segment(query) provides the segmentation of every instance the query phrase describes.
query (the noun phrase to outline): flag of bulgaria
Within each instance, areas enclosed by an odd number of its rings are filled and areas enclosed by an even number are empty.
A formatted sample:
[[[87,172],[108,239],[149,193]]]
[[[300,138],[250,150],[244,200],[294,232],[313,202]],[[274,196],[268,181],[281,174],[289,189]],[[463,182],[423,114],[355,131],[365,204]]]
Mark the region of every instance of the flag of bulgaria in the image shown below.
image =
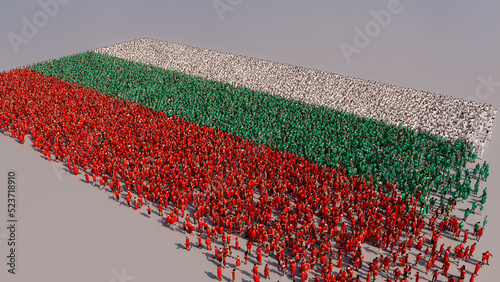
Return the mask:
[[[461,138],[451,141],[443,137],[438,127],[416,131],[413,124],[407,124],[392,115],[391,105],[377,104],[377,96],[396,91],[408,93],[408,112],[428,116],[433,115],[419,105],[422,94],[415,90],[388,85],[386,90],[375,89],[372,82],[323,72],[183,45],[146,39],[139,39],[55,60],[32,65],[25,70],[15,70],[14,74],[54,83],[54,79],[107,95],[111,98],[143,107],[160,116],[148,118],[144,121],[134,120],[129,126],[145,127],[144,122],[161,121],[157,126],[168,124],[169,128],[154,127],[165,139],[153,140],[154,145],[165,141],[169,150],[186,150],[205,138],[199,134],[218,134],[229,140],[238,140],[225,145],[230,146],[219,152],[221,160],[211,160],[203,165],[214,166],[224,163],[224,153],[236,158],[246,155],[239,150],[255,152],[253,158],[271,158],[265,167],[259,168],[254,163],[247,166],[254,170],[267,169],[266,176],[270,178],[285,165],[296,166],[305,174],[313,170],[327,174],[336,169],[343,171],[348,178],[354,176],[369,180],[388,193],[392,193],[391,184],[396,186],[404,200],[416,194],[423,205],[427,204],[429,192],[440,189],[438,182],[449,169],[460,170],[465,167],[471,147],[470,140]],[[185,140],[171,143],[167,139],[180,134],[174,125],[166,121],[166,116],[182,119],[182,130],[197,131]],[[96,110],[109,111],[110,124],[120,117],[119,109],[108,107],[117,103],[110,99],[109,105],[94,105]],[[287,183],[282,179],[275,184],[301,187],[300,183]],[[122,132],[119,138],[125,140],[132,138],[130,133]],[[87,92],[81,92],[74,98],[85,99]],[[149,157],[154,159],[158,151],[153,150]],[[3,74],[4,84],[11,73]],[[478,111],[487,111],[481,105],[477,105]],[[145,145],[137,150],[146,150],[150,145]],[[264,72],[255,72],[256,65]],[[182,162],[174,158],[167,162]],[[120,158],[120,149],[114,153]],[[350,99],[356,94],[359,99]],[[164,173],[174,168],[159,171]],[[211,176],[199,175],[204,179]],[[441,99],[438,94],[433,99]],[[154,160],[159,163],[167,160]]]
[[[189,46],[146,39],[139,39],[14,70],[0,74],[0,131],[24,144],[25,136],[32,139],[32,146],[50,161],[64,162],[70,174],[81,175],[81,180],[110,188],[117,200],[138,210],[144,201],[148,201],[148,217],[152,215],[149,203],[157,208],[160,220],[171,226],[180,220],[189,234],[197,229],[201,246],[203,231],[211,234],[207,240],[216,232],[225,240],[232,234],[239,236],[244,232],[249,242],[257,242],[281,262],[285,255],[315,264],[318,256],[325,272],[335,255],[339,278],[347,273],[342,268],[343,255],[355,264],[363,260],[361,244],[371,244],[390,255],[394,247],[403,254],[416,242],[418,250],[431,249],[430,242],[436,247],[441,233],[434,232],[438,226],[458,224],[457,217],[445,217],[440,225],[434,223],[440,211],[450,211],[459,199],[467,199],[471,193],[471,178],[487,179],[488,165],[477,166],[472,175],[465,165],[474,159],[472,142],[467,132],[471,116],[477,114],[479,126],[476,133],[491,123],[490,107],[425,92]],[[434,111],[440,111],[449,122],[454,136],[449,140]],[[434,207],[437,212],[429,220],[428,240],[423,236],[426,216]],[[401,119],[395,110],[397,104],[406,107],[408,120]],[[401,99],[392,104],[391,94]],[[190,250],[189,236],[185,247]],[[487,200],[484,191],[481,204]],[[403,255],[401,265],[409,258]],[[307,277],[307,270],[300,273]]]

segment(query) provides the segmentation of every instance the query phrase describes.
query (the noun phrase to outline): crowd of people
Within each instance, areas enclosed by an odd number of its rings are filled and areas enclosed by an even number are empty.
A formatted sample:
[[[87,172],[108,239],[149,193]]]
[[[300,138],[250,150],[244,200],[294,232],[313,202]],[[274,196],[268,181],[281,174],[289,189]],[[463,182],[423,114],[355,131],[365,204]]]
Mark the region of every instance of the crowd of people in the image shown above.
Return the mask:
[[[135,102],[147,107],[194,122],[199,125],[205,125],[257,143],[267,145],[274,149],[288,152],[329,167],[344,168],[348,176],[361,175],[373,178],[376,184],[389,182],[395,184],[405,198],[420,192],[419,202],[426,207],[433,201],[447,201],[446,196],[455,191],[451,185],[460,185],[460,191],[454,194],[457,200],[470,196],[472,176],[464,177],[463,171],[468,161],[474,161],[478,155],[471,144],[463,140],[444,140],[424,131],[416,132],[402,126],[389,125],[384,122],[358,117],[354,115],[257,92],[252,90],[141,64],[92,52],[88,52],[34,65],[30,69],[96,90],[127,101]],[[441,197],[433,200],[430,196],[431,191],[441,192]],[[421,213],[427,213],[427,207]]]
[[[389,124],[400,125],[417,130],[422,130],[442,138],[463,139],[475,144],[478,150],[482,150],[488,134],[490,135],[496,112],[489,105],[443,95],[357,78],[280,63],[180,44],[144,38],[139,39],[97,49],[96,52],[191,75],[269,93],[283,97],[347,112],[362,117],[383,121]]]
[[[480,261],[473,260],[474,250],[486,223],[474,230],[475,239],[469,237],[465,226],[467,217],[458,218],[452,214],[458,200],[476,196],[470,186],[471,179],[486,179],[488,168],[485,163],[472,173],[468,169],[463,173],[464,164],[456,164],[474,156],[463,144],[459,157],[449,160],[448,175],[436,175],[435,187],[398,192],[397,186],[389,181],[380,182],[360,173],[349,174],[342,166],[326,166],[293,153],[256,143],[217,129],[205,126],[171,115],[27,69],[21,69],[0,74],[0,130],[24,144],[26,135],[32,140],[32,145],[50,160],[65,162],[70,173],[85,175],[86,181],[102,188],[107,187],[115,193],[117,201],[124,197],[132,209],[142,209],[146,203],[153,205],[168,226],[181,225],[184,232],[198,235],[198,247],[210,249],[216,244],[214,258],[219,261],[218,275],[222,280],[223,266],[241,266],[239,238],[243,238],[246,245],[244,263],[254,262],[252,278],[259,282],[261,275],[269,278],[271,270],[307,281],[367,281],[382,276],[389,281],[406,281],[413,276],[417,282],[421,274],[413,269],[423,266],[437,278],[443,276],[454,282],[449,267],[453,260],[459,266],[457,278],[464,282],[466,274],[471,282],[482,266],[489,263],[490,253],[485,251]],[[368,262],[364,261],[364,248],[367,244],[379,249],[379,256]],[[447,246],[439,240],[449,234],[456,236],[456,246]],[[451,143],[443,142],[439,149],[452,151]],[[481,205],[485,204],[488,192],[484,189],[480,198]],[[273,263],[264,264],[262,255],[272,257]],[[441,202],[432,203],[433,195],[441,195]],[[191,243],[188,236],[184,245],[191,251]],[[475,271],[467,274],[467,266],[474,267]]]

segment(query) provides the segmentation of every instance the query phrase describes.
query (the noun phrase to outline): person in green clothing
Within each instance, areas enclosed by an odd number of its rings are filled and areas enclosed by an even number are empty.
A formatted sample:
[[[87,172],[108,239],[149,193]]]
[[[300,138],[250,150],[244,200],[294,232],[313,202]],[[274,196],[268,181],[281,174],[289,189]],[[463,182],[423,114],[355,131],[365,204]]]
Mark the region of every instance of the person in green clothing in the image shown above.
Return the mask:
[[[488,218],[487,220],[488,216],[486,215],[483,221],[483,223],[482,228],[485,229],[485,225],[487,224]]]
[[[436,204],[436,200],[433,196],[429,201],[431,210],[431,212],[434,208],[435,202]]]
[[[478,180],[480,175],[479,174],[480,167],[479,163],[477,163],[473,171],[473,177],[477,178]]]
[[[482,192],[484,196],[486,193],[487,195],[488,189],[487,191],[487,187],[485,187]]]
[[[446,203],[444,195],[441,195],[440,204],[439,206],[440,210],[442,206],[443,208],[446,204]]]
[[[476,195],[477,195],[477,194],[479,190],[480,183],[479,179],[477,180],[476,181],[476,182],[474,186],[473,194]]]
[[[460,222],[459,225],[459,230],[461,231],[462,230],[464,226],[463,222]],[[459,233],[455,233],[455,237],[458,238],[456,235],[456,234],[460,234]]]
[[[420,211],[420,218],[423,218],[421,219],[425,218],[425,213],[426,215],[425,211],[426,210],[422,207]]]
[[[485,173],[488,171],[489,167],[486,162],[487,161],[484,161],[482,167],[481,165],[480,173],[480,177],[482,180],[486,180],[485,177]]]
[[[485,171],[484,176],[484,181],[487,181],[487,179],[489,175],[489,171]]]
[[[478,214],[481,215],[484,208],[484,204],[481,204],[480,209]]]
[[[477,207],[477,203],[475,201],[472,205],[471,212],[473,214],[475,214],[475,211]]]
[[[479,221],[475,223],[474,228],[474,234],[476,237],[477,233],[477,232],[480,228],[480,223]]]
[[[481,197],[481,204],[485,204],[485,203],[487,199],[487,186],[483,191],[483,193]]]
[[[464,217],[462,221],[465,222],[468,217],[470,214],[470,210],[471,209],[467,208],[464,213]]]

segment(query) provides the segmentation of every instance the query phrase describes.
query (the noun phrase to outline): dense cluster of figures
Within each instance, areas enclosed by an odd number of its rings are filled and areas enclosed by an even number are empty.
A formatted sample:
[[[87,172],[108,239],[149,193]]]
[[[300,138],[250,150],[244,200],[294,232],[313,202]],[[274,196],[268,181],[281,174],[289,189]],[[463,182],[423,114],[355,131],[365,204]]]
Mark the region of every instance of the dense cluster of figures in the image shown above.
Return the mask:
[[[441,202],[449,194],[454,192],[455,197],[465,199],[470,195],[472,177],[461,173],[468,161],[475,161],[478,153],[471,150],[472,146],[464,140],[444,140],[425,132],[416,132],[403,126],[398,127],[370,119],[363,119],[354,115],[287,99],[225,84],[137,63],[93,52],[88,52],[30,66],[31,70],[97,90],[126,101],[132,101],[146,107],[179,117],[199,125],[208,126],[241,138],[314,161],[324,166],[345,169],[347,176],[364,175],[368,178],[373,178],[375,183],[391,183],[397,186],[403,198],[420,193],[419,201],[422,206],[427,206],[434,200],[428,196],[433,191],[441,192]],[[458,194],[453,188],[455,184],[460,188]],[[429,210],[425,207],[422,211],[424,216]]]
[[[489,263],[490,253],[486,251],[467,274],[466,267],[472,264],[475,247],[486,225],[486,220],[474,226],[475,239],[469,237],[466,220],[470,213],[474,213],[478,203],[483,206],[487,198],[487,189],[483,189],[480,200],[459,219],[452,214],[457,201],[479,193],[471,188],[471,179],[486,179],[488,170],[487,164],[476,167],[472,173],[459,171],[439,178],[436,183],[441,192],[441,201],[422,206],[421,198],[437,194],[438,190],[418,190],[403,197],[390,182],[378,183],[363,175],[348,175],[343,168],[326,167],[302,157],[252,142],[212,128],[203,126],[92,90],[26,69],[0,74],[0,131],[7,133],[23,144],[29,135],[34,147],[49,159],[65,162],[70,173],[83,174],[86,180],[102,188],[109,187],[119,202],[123,196],[130,207],[141,209],[146,205],[149,214],[153,205],[168,226],[181,225],[186,233],[198,235],[198,247],[212,250],[212,243],[217,243],[214,256],[220,263],[217,273],[222,281],[223,266],[233,265],[237,268],[251,259],[254,264],[252,276],[255,281],[260,281],[261,274],[267,279],[273,271],[298,278],[303,281],[367,281],[382,276],[389,281],[407,281],[413,276],[417,282],[422,274],[414,269],[422,266],[438,280],[442,275],[452,281],[473,280],[482,266]],[[364,259],[364,249],[368,245],[378,249],[379,255],[368,263]],[[456,235],[456,246],[446,246],[439,238]],[[239,238],[245,238],[246,252],[242,258],[237,254],[240,248]],[[449,275],[451,263],[461,264],[456,277]],[[275,261],[266,265],[262,256],[269,256]],[[186,249],[192,250],[188,236],[185,243]],[[232,269],[233,282],[238,272]]]
[[[253,58],[168,42],[143,38],[97,49],[97,52],[192,75],[257,90],[308,103],[340,110],[360,116],[384,121],[390,124],[400,125],[417,130],[422,130],[443,138],[454,139],[463,139],[475,144],[480,153],[491,131],[496,111],[489,105],[443,95],[356,78]]]

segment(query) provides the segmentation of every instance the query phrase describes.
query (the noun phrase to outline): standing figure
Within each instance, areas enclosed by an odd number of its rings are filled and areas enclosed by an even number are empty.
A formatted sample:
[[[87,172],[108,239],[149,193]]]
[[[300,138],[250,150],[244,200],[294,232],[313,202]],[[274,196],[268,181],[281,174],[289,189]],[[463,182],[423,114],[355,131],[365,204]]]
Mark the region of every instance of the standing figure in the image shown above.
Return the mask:
[[[218,266],[217,273],[219,280],[222,281],[222,270],[221,266]]]
[[[186,235],[186,241],[185,245],[187,250],[190,251],[191,250],[190,247],[190,242],[188,237]]]

